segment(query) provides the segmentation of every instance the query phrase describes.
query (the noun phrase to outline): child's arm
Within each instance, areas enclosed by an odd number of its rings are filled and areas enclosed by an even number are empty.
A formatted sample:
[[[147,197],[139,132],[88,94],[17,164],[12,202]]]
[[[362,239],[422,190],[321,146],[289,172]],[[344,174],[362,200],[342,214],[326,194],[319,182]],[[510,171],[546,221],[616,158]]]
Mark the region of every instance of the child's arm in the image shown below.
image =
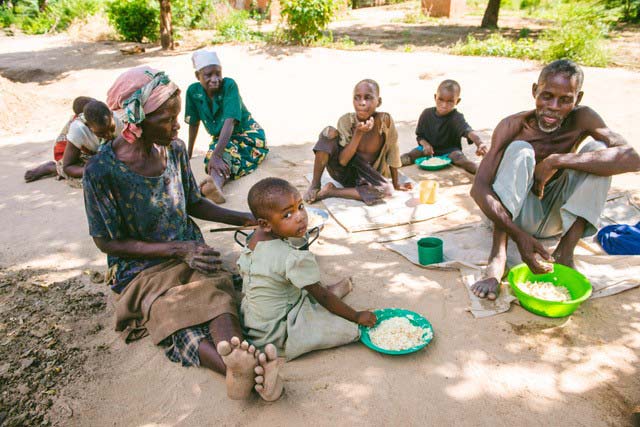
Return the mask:
[[[479,134],[472,130],[472,131],[468,132],[467,137],[469,139],[475,144],[477,148],[476,151],[476,155],[480,156],[484,156],[487,152],[488,151],[488,147],[482,140],[479,135]]]
[[[188,151],[189,159],[191,159],[193,152],[194,147],[198,132],[200,122],[198,121],[199,122],[189,124],[188,148]]]
[[[69,177],[74,178],[82,178],[84,171],[84,166],[80,164],[81,152],[77,147],[70,142],[67,142],[63,156],[62,163],[63,170],[65,174]]]
[[[411,183],[407,182],[400,184],[398,180],[398,172],[397,168],[391,167],[390,168],[390,172],[394,189],[398,191],[408,191],[412,189],[413,187]]]
[[[345,319],[363,326],[372,327],[374,326],[377,320],[375,314],[369,311],[356,311],[335,295],[317,283],[303,287],[310,295],[314,297],[318,303],[332,313]]]
[[[427,156],[432,156],[434,155],[434,151],[433,147],[426,139],[418,137],[418,144],[423,147],[423,153]]]
[[[351,160],[357,151],[361,139],[363,135],[370,131],[373,127],[375,122],[373,117],[371,117],[364,122],[357,121],[353,136],[350,142],[340,151],[339,156],[339,162],[342,166],[346,166]]]

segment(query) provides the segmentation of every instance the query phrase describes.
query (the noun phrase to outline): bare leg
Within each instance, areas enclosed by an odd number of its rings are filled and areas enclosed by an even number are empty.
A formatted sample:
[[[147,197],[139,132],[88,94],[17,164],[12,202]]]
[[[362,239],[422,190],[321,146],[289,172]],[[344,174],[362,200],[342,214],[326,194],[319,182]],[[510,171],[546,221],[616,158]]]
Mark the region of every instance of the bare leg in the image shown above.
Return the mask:
[[[254,371],[256,375],[255,380],[255,389],[262,398],[266,401],[275,401],[281,396],[284,388],[282,379],[279,375],[279,370],[282,362],[278,360],[276,348],[272,344],[268,344],[265,348],[263,353],[258,354],[258,366],[255,367]]]
[[[227,395],[232,399],[245,399],[250,395],[254,382],[254,369],[257,363],[255,355],[255,347],[244,341],[240,341],[242,334],[239,322],[236,316],[229,314],[222,314],[211,321],[209,327],[213,342],[203,341],[198,349],[202,366],[226,375]]]
[[[401,155],[401,158],[402,166],[405,166],[413,164],[418,158],[426,156],[425,155],[423,151],[418,149],[419,148],[415,148],[410,151],[406,153]]]
[[[487,298],[494,301],[498,295],[500,287],[500,281],[504,273],[506,264],[507,234],[506,232],[494,226],[492,246],[487,268],[486,267],[485,278],[472,285],[471,289],[474,294],[480,298]]]
[[[450,152],[449,156],[453,164],[464,169],[468,172],[474,175],[476,174],[478,166],[476,163],[470,160],[460,151],[455,151],[451,153]]]
[[[321,178],[329,159],[329,153],[320,151],[316,151],[315,155],[312,181],[307,191],[304,196],[304,200],[308,203],[311,203],[317,200],[317,195],[320,190],[321,182]]]
[[[56,163],[53,161],[49,161],[40,165],[33,169],[27,170],[24,176],[25,182],[32,182],[38,180],[47,176],[53,176],[57,175],[56,168]]]
[[[586,220],[579,216],[569,229],[561,239],[552,256],[557,263],[567,266],[571,268],[575,268],[573,257],[575,248],[578,242],[583,235],[586,225]]]
[[[322,200],[327,198],[334,197],[349,199],[358,200],[362,201],[363,200],[358,192],[355,187],[347,188],[338,188],[332,183],[328,183],[316,194],[316,200]]]
[[[351,277],[342,280],[332,285],[328,285],[327,290],[335,295],[340,298],[344,298],[348,293],[350,293],[353,288],[353,283]]]

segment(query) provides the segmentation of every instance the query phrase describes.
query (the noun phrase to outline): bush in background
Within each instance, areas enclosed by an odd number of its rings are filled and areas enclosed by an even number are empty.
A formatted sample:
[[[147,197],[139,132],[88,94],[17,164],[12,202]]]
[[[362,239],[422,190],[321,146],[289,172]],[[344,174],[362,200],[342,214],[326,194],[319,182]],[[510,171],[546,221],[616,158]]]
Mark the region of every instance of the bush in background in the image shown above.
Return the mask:
[[[464,42],[457,42],[453,48],[453,52],[460,55],[481,56],[497,56],[515,58],[539,59],[541,56],[540,48],[532,39],[526,38],[519,39],[514,41],[505,37],[498,33],[493,33],[486,39],[480,40],[469,34]]]
[[[123,39],[129,41],[142,42],[145,38],[150,41],[154,41],[158,39],[159,33],[159,9],[153,6],[146,0],[115,0],[107,4],[106,10],[109,21]]]
[[[0,7],[0,21],[3,27],[14,25],[19,26],[26,34],[41,34],[56,31],[62,31],[68,28],[71,23],[77,19],[83,19],[98,12],[100,8],[100,0],[51,0],[43,11],[39,10],[37,0],[18,0],[14,2],[13,8]]]
[[[566,3],[559,6],[557,10],[557,19],[554,25],[544,31],[541,37],[541,42],[544,46],[542,57],[546,62],[564,58],[570,59],[582,64],[592,66],[606,66],[609,60],[609,55],[603,45],[604,40],[608,33],[610,27],[616,19],[608,11],[596,4],[586,3],[578,3],[570,4]]]
[[[191,29],[199,29],[214,28],[214,23],[215,17],[213,10],[217,7],[217,3],[210,0],[171,0],[173,26],[176,26]]]
[[[304,45],[308,45],[319,39],[326,28],[333,18],[336,10],[336,6],[333,0],[283,0],[281,4],[281,14],[287,23],[287,36],[290,41]]]

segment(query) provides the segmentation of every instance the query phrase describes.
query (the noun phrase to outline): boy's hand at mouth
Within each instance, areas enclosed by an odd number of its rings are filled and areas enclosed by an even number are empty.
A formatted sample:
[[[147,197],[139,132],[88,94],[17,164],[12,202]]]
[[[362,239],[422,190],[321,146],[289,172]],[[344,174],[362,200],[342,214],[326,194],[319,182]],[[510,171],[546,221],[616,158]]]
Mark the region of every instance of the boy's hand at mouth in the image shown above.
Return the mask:
[[[373,129],[374,123],[374,119],[375,118],[371,117],[370,118],[363,122],[358,121],[356,125],[356,132],[366,133]]]

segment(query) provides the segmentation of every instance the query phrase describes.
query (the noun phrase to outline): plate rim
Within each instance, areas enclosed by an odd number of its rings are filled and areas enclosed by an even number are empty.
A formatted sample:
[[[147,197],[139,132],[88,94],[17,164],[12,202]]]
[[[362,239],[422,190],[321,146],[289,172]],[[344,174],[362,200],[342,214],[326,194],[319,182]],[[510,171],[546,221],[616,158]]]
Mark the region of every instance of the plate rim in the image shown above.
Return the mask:
[[[371,341],[368,333],[371,328],[359,325],[360,335],[361,333],[360,341],[367,347],[379,353],[391,355],[401,355],[414,353],[426,347],[435,337],[435,333],[431,322],[424,316],[414,311],[395,307],[388,307],[390,308],[385,308],[373,310],[373,313],[377,315],[387,310],[396,310],[401,311],[405,314],[411,314],[424,320],[431,331],[431,338],[428,339],[421,344],[404,350],[389,350],[378,347],[374,344]],[[395,317],[407,317],[405,316],[392,316]],[[362,338],[365,337],[366,332],[366,340]]]

